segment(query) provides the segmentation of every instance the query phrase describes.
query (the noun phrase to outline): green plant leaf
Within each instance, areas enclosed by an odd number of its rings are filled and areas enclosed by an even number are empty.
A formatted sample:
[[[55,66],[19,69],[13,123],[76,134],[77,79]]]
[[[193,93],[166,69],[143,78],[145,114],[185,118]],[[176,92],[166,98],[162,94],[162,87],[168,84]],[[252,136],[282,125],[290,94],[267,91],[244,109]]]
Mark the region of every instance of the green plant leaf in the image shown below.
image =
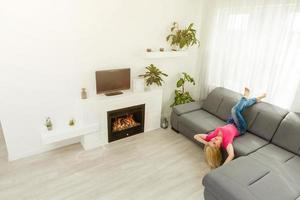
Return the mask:
[[[191,83],[194,83],[194,79],[188,74],[184,72],[183,71],[182,76],[177,82],[176,86],[179,88],[181,87],[181,89],[177,89],[173,92],[175,92],[174,102],[170,105],[172,107],[176,105],[183,104],[191,102],[195,101],[194,100],[191,96],[189,92],[187,91],[183,91],[183,86],[184,88],[185,81],[187,81]]]
[[[175,22],[172,27],[171,30],[172,34],[171,34],[167,37],[167,41],[169,41],[172,46],[176,46],[180,48],[181,49],[185,47],[189,47],[195,45],[201,46],[199,41],[196,37],[196,30],[192,28],[194,24],[192,23],[185,29],[178,29],[178,24]],[[170,36],[171,35],[173,36]]]
[[[177,81],[177,86],[178,88],[182,86],[184,83],[184,78],[183,80],[182,78]]]
[[[154,65],[152,64],[151,64],[145,68],[146,70],[145,74],[138,76],[144,77],[145,81],[147,86],[154,84],[158,86],[162,86],[162,82],[163,82],[162,76],[168,76],[168,75],[164,73]]]

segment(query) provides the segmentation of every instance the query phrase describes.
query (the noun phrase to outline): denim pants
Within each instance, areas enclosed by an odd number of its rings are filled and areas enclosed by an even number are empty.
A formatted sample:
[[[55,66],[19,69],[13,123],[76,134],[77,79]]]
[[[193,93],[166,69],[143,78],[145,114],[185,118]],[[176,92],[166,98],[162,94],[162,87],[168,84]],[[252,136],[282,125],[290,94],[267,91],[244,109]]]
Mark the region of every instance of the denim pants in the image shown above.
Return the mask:
[[[240,134],[241,135],[245,134],[247,129],[247,123],[242,114],[245,109],[252,106],[253,105],[257,102],[256,98],[252,98],[248,99],[244,97],[242,97],[238,103],[232,108],[231,112],[231,116],[227,121],[227,123],[230,123],[235,124]]]

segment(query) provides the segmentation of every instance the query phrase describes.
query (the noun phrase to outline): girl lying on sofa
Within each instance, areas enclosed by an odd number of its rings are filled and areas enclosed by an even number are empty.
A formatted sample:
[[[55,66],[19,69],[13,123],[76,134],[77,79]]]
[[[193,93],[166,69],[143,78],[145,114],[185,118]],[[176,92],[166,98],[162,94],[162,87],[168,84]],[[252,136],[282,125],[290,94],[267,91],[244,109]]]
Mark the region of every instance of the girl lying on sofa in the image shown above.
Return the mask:
[[[222,156],[220,148],[222,147],[227,151],[228,155],[224,163],[225,164],[231,161],[234,157],[234,149],[232,144],[235,137],[245,134],[247,129],[247,124],[242,114],[246,108],[248,108],[255,104],[256,102],[260,102],[262,99],[266,97],[266,93],[260,96],[255,98],[249,98],[250,92],[249,88],[245,88],[243,97],[240,100],[231,110],[231,117],[227,121],[227,125],[217,128],[213,131],[208,134],[198,134],[194,136],[195,139],[205,145],[204,149],[205,159],[208,164],[211,168],[216,168],[220,166],[222,161]]]

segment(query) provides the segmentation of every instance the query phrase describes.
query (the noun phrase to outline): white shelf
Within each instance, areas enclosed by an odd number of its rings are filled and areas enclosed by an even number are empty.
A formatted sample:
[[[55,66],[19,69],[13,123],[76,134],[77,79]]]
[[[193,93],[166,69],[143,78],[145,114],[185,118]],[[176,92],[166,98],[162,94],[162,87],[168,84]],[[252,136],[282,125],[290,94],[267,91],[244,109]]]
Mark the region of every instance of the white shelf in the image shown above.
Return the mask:
[[[70,127],[66,129],[62,130],[57,130],[47,131],[46,129],[44,133],[42,133],[42,140],[43,144],[49,144],[57,142],[64,140],[73,138],[77,137],[91,133],[95,132],[100,130],[99,124],[93,124],[84,126],[77,125],[79,126]]]
[[[147,90],[145,89],[144,91],[136,92],[129,90],[122,91],[123,93],[123,94],[112,96],[107,96],[103,94],[95,95],[97,96],[92,96],[87,99],[85,99],[81,100],[81,103],[84,104],[89,104],[92,102],[103,102],[104,105],[108,105],[113,102],[115,103],[119,103],[116,101],[120,101],[126,102],[126,99],[129,98],[135,98],[137,99],[146,95],[147,96],[152,97],[150,96],[162,93],[162,89],[160,88],[156,88],[158,89]]]
[[[187,51],[164,51],[162,52],[159,51],[155,52],[145,52],[144,55],[146,58],[168,58],[181,57],[189,55]]]

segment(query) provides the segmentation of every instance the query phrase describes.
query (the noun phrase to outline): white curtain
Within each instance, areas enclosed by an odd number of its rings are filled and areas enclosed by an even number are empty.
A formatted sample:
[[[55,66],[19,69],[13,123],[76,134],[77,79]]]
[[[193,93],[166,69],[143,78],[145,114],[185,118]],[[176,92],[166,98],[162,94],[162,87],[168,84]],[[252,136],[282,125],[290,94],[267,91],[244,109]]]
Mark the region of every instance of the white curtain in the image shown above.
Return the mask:
[[[248,86],[252,91],[254,96],[265,91],[268,95],[266,101],[285,108],[290,108],[291,104],[293,103],[300,80],[300,0],[286,0],[282,1],[278,0],[216,0],[215,5],[207,19],[206,24],[210,24],[207,28],[207,35],[203,54],[202,55],[202,85],[205,86],[204,93],[217,86],[222,86],[242,93],[244,86]]]

